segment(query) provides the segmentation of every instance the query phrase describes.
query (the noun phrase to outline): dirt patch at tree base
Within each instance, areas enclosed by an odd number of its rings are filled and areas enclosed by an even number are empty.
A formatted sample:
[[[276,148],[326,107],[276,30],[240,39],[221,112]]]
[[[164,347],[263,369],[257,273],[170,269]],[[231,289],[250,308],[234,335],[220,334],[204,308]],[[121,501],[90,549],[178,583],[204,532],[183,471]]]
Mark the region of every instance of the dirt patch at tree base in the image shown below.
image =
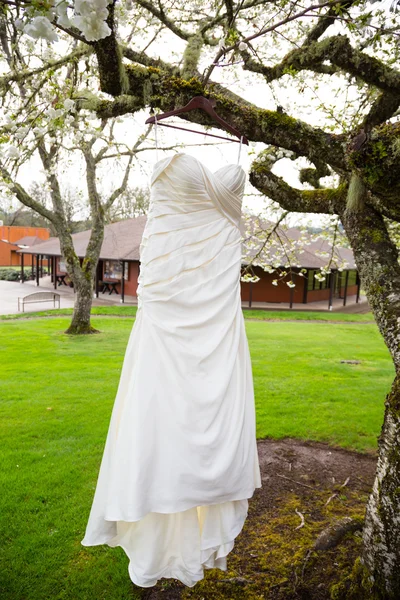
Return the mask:
[[[256,490],[249,502],[249,512],[244,528],[236,539],[234,548],[228,557],[226,572],[216,569],[205,570],[205,578],[190,589],[174,579],[161,579],[155,587],[145,590],[135,587],[135,592],[142,590],[142,600],[262,600],[345,600],[336,586],[348,576],[361,549],[361,530],[367,501],[374,479],[377,457],[376,453],[365,454],[346,450],[324,443],[285,438],[280,440],[268,439],[258,441],[258,448],[262,478],[262,488]],[[353,529],[344,534],[339,543],[330,548],[315,550],[314,545],[320,533],[350,517]]]

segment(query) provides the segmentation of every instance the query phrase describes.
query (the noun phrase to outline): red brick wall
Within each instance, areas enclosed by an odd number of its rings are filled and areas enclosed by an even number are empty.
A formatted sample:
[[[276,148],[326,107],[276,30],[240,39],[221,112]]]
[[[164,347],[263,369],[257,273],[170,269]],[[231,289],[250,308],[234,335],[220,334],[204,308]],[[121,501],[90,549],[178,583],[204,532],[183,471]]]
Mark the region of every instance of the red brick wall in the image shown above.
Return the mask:
[[[272,285],[272,281],[277,278],[276,273],[268,273],[259,267],[255,267],[254,274],[261,278],[258,282],[253,284],[241,282],[241,296],[243,301],[249,301],[250,287],[252,285],[252,301],[255,302],[289,303],[291,289],[285,283],[291,279],[288,275],[284,279],[279,281],[277,286]],[[293,302],[300,303],[303,301],[303,291],[305,282],[304,278],[294,274],[293,279],[296,285],[293,289]]]
[[[261,278],[259,282],[253,284],[241,282],[241,295],[244,302],[249,302],[250,287],[252,284],[252,302],[290,303],[290,293],[291,289],[286,285],[286,281],[290,281],[290,277],[286,276],[283,280],[278,280],[278,286],[272,285],[272,281],[277,278],[276,273],[269,274],[263,271],[259,266],[254,269],[254,274]],[[307,285],[307,280],[294,272],[293,279],[296,284],[293,295],[293,302],[299,303],[303,303],[304,286]],[[330,290],[328,288],[319,290],[311,290],[307,292],[307,303],[329,299]],[[357,285],[348,286],[347,293],[347,297],[357,294]],[[341,296],[344,297],[344,281],[341,290]]]
[[[125,281],[125,295],[136,296],[137,294],[137,284],[138,286],[137,280],[139,273],[139,262],[132,262],[127,264],[126,262],[125,269],[129,268],[128,277],[128,281]]]
[[[12,265],[11,250],[17,250],[18,248],[19,247],[0,240],[0,266],[8,266]]]
[[[26,236],[37,236],[42,239],[45,240],[49,239],[50,235],[50,230],[46,228],[23,226],[0,226],[0,240],[6,240],[10,242],[14,242]]]

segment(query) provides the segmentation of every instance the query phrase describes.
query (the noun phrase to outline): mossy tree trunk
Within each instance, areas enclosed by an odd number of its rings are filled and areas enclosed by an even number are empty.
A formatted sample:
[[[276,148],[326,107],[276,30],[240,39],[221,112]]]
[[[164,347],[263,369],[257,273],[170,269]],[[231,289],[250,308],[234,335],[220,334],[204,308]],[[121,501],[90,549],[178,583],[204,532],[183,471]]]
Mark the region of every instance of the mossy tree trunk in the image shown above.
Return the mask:
[[[91,311],[93,295],[93,281],[90,277],[90,272],[80,274],[74,278],[74,284],[76,295],[72,320],[68,328],[64,333],[71,334],[82,334],[99,333],[96,329],[91,326]]]
[[[400,369],[400,267],[398,261],[398,250],[390,238],[383,218],[366,205],[361,212],[351,212],[345,211],[342,215],[342,222],[352,246],[362,283],[381,333],[393,359],[396,373],[392,388],[386,398],[384,421],[378,441],[378,459],[375,479],[372,491],[367,504],[363,534],[363,551],[360,562],[365,567],[364,580],[360,582],[364,589],[364,594],[378,600],[398,600],[400,596]]]
[[[115,201],[127,188],[129,176],[133,158],[146,136],[140,136],[128,153],[129,158],[120,184],[103,203],[97,187],[97,166],[102,160],[107,158],[107,145],[94,153],[93,148],[98,136],[93,136],[91,140],[82,144],[81,148],[86,164],[86,175],[87,197],[89,202],[92,226],[89,239],[82,265],[75,251],[69,222],[66,214],[65,205],[56,172],[57,155],[59,147],[55,141],[48,150],[43,141],[39,141],[38,148],[49,186],[52,203],[52,210],[48,209],[33,198],[20,184],[13,180],[9,172],[0,165],[0,174],[10,182],[13,191],[22,204],[36,211],[52,223],[60,241],[60,247],[62,255],[65,259],[68,274],[74,284],[75,298],[73,317],[66,333],[71,334],[89,334],[98,332],[91,326],[90,318],[93,295],[93,283],[104,237],[105,216]]]
[[[66,259],[68,272],[73,282],[76,295],[72,320],[68,328],[65,333],[73,335],[98,333],[98,330],[92,327],[91,322],[91,311],[93,296],[93,289],[94,279],[104,236],[104,225],[102,216],[100,213],[94,220],[90,238],[85,257],[81,266],[79,258],[76,255],[72,245],[67,236],[62,231],[60,239],[63,252]]]

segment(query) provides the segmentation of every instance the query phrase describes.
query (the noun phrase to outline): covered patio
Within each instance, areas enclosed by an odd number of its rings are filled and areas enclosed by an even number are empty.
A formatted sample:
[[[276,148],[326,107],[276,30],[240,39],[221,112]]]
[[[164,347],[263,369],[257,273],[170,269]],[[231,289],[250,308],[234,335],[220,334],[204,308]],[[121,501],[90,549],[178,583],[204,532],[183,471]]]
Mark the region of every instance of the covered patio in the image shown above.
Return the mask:
[[[253,272],[259,279],[258,283],[241,281],[242,306],[249,309],[326,311],[359,312],[358,305],[367,302],[361,297],[360,280],[351,248],[335,248],[331,270],[323,282],[314,277],[325,264],[325,260],[319,256],[320,251],[327,252],[330,248],[326,241],[309,243],[306,248],[294,254],[295,265],[277,287],[274,281],[277,275],[266,271],[259,266],[252,268]],[[140,245],[147,218],[142,216],[106,225],[104,232],[104,237],[93,285],[94,300],[101,299],[110,304],[124,303],[137,304],[137,288],[140,269]],[[24,282],[24,272],[29,269],[34,274],[36,286],[43,285],[44,261],[48,264],[48,279],[45,286],[74,295],[73,284],[68,275],[65,262],[61,254],[59,238],[53,238],[31,247],[17,250],[21,257],[21,282]],[[91,233],[87,230],[72,235],[75,251],[81,262],[85,256]],[[298,240],[301,232],[294,227],[285,233],[294,241]],[[277,262],[276,255],[265,256],[266,263],[273,264]],[[24,259],[25,255],[32,255],[32,265],[25,268]],[[345,269],[340,268],[340,264],[343,260],[348,264]],[[285,285],[291,281],[295,281],[295,287]],[[245,268],[247,257],[243,257],[243,268]]]

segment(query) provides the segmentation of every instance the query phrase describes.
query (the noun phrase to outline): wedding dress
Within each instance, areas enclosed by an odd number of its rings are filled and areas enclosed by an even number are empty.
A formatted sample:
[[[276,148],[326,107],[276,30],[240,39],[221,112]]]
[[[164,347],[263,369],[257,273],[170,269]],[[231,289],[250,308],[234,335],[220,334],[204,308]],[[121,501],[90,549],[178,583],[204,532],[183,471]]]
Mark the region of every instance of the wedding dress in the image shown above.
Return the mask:
[[[129,557],[129,574],[132,581],[142,587],[154,586],[160,578],[176,578],[191,587],[204,576],[204,568],[227,569],[227,557],[247,518],[248,500],[261,484],[256,442],[254,396],[250,358],[241,306],[240,288],[241,238],[239,228],[245,173],[239,165],[231,164],[212,172],[193,156],[181,152],[156,162],[151,180],[151,203],[140,249],[141,262],[138,291],[138,311],[127,346],[95,493],[83,545],[121,546]]]

